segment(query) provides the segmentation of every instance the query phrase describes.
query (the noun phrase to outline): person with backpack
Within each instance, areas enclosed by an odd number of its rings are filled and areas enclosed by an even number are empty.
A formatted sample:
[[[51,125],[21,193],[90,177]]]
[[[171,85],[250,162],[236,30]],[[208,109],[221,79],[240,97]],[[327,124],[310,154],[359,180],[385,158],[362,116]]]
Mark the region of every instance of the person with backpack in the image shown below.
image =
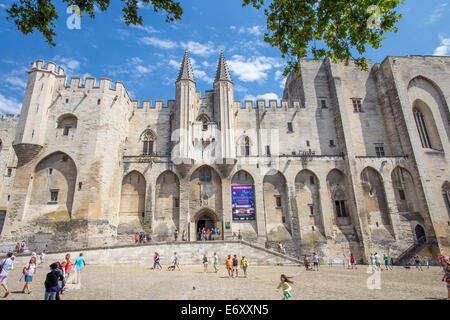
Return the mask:
[[[32,257],[28,263],[25,266],[23,270],[23,274],[25,283],[25,285],[23,288],[22,293],[26,294],[26,289],[30,295],[31,293],[30,285],[33,279],[34,273],[35,275],[35,270],[37,267],[36,261],[36,257]]]
[[[14,253],[11,252],[7,254],[7,258],[3,259],[0,263],[0,282],[1,286],[6,290],[4,297],[5,299],[10,293],[10,292],[7,286],[7,282],[8,276],[10,271],[13,267],[15,256],[14,258]]]
[[[51,271],[47,274],[46,279],[44,283],[45,289],[45,295],[44,299],[47,300],[57,300],[57,294],[60,289],[59,285],[59,281],[63,279],[63,277],[58,270],[58,266],[56,262],[50,265],[50,267]]]

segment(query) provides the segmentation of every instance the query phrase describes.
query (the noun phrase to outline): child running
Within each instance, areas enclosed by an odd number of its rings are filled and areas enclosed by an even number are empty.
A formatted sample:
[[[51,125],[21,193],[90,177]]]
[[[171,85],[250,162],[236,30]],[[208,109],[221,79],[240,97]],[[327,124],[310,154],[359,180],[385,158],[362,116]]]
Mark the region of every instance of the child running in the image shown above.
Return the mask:
[[[293,281],[285,275],[283,273],[280,278],[281,281],[277,288],[278,289],[282,289],[283,291],[283,295],[284,295],[282,300],[288,300],[293,297],[292,296],[290,293],[291,289],[292,289],[290,285]]]

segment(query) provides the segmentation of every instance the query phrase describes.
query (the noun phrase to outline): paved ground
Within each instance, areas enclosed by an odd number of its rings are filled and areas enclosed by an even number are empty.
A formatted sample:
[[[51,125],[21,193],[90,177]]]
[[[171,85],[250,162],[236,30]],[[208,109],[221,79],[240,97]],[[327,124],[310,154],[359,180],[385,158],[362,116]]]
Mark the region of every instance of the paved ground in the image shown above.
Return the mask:
[[[294,299],[306,300],[313,299],[441,299],[447,298],[447,290],[442,280],[442,270],[436,266],[422,272],[413,269],[407,270],[402,267],[397,267],[392,271],[381,271],[381,289],[368,290],[367,279],[373,275],[366,272],[368,267],[362,266],[355,270],[348,270],[342,267],[322,266],[319,272],[306,271],[302,268],[289,266],[271,267],[255,266],[249,268],[249,278],[238,278],[230,279],[226,274],[225,269],[222,265],[218,273],[203,273],[202,266],[182,266],[182,271],[165,271],[151,270],[147,267],[131,265],[118,265],[114,266],[87,266],[83,272],[80,290],[75,287],[62,296],[64,300],[94,299],[156,299],[192,299],[197,300],[214,299],[239,300],[248,299],[269,300],[273,299],[278,300],[283,296],[276,290],[281,272],[293,277],[294,282],[292,293]],[[43,298],[43,283],[48,269],[40,266],[32,284],[32,295],[20,293],[24,281],[19,282],[21,275],[21,267],[17,265],[10,275],[8,284],[12,293],[7,299],[39,300]]]

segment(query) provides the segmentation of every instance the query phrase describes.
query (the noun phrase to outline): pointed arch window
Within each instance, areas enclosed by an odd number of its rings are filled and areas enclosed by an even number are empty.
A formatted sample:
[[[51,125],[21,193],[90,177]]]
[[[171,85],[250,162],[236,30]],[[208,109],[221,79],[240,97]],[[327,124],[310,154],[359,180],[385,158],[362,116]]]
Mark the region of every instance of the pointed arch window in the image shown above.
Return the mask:
[[[203,182],[211,182],[211,170],[208,168],[202,168],[200,172],[200,181]]]
[[[341,190],[337,190],[335,193],[333,198],[335,206],[335,212],[337,217],[348,217],[348,213],[346,201],[344,192]]]
[[[155,136],[151,130],[147,130],[144,134],[142,138],[143,144],[143,155],[153,155],[155,150],[154,151]]]
[[[428,132],[426,125],[424,116],[422,112],[419,109],[415,108],[414,111],[414,116],[416,124],[419,134],[423,148],[430,148],[432,147]]]
[[[200,115],[197,120],[198,121],[202,122],[202,131],[206,131],[208,130],[209,122],[210,122],[207,116],[203,114],[204,115]]]

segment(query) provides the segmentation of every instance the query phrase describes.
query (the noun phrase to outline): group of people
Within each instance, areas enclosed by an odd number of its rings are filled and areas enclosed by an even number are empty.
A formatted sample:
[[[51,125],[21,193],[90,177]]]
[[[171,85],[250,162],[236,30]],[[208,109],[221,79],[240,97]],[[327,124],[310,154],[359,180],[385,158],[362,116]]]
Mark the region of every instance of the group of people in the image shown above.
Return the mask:
[[[50,265],[50,272],[46,275],[46,279],[44,283],[45,291],[45,300],[60,300],[60,296],[64,293],[65,286],[72,272],[73,266],[72,262],[70,258],[70,254],[67,254],[62,262],[55,262]],[[39,266],[37,263],[37,256],[36,252],[32,252],[31,258],[22,269],[22,276],[19,281],[24,280],[25,284],[22,290],[22,294],[32,294],[31,285],[34,277]],[[10,251],[5,259],[0,262],[0,282],[5,291],[4,298],[8,297],[10,291],[7,285],[8,277],[10,272],[13,268],[15,260],[15,253]],[[83,254],[82,252],[75,261],[77,273],[77,283],[79,283],[81,272],[86,264]],[[41,254],[40,266],[45,263],[45,249]]]
[[[316,252],[313,252],[312,256],[313,266],[311,267],[310,261],[311,261],[308,255],[304,255],[304,264],[306,271],[319,271],[319,257]]]
[[[25,241],[21,241],[23,242],[17,242],[15,249],[15,253],[23,253],[25,251],[26,245]]]
[[[383,255],[383,259],[376,251],[375,253],[371,253],[370,256],[369,261],[372,268],[374,270],[382,271],[383,270],[382,263],[382,259],[384,263],[385,270],[393,270],[393,258],[392,258],[387,255]]]
[[[216,228],[207,229],[203,228],[201,230],[200,228],[197,234],[197,239],[203,241],[213,240],[217,240],[221,239],[221,233],[220,229]]]
[[[239,229],[237,235],[234,231],[232,236],[233,241],[242,241],[244,240],[242,232]]]
[[[142,231],[140,232],[136,232],[135,237],[135,244],[139,244],[146,243],[151,241],[151,237],[150,233],[146,233]]]

